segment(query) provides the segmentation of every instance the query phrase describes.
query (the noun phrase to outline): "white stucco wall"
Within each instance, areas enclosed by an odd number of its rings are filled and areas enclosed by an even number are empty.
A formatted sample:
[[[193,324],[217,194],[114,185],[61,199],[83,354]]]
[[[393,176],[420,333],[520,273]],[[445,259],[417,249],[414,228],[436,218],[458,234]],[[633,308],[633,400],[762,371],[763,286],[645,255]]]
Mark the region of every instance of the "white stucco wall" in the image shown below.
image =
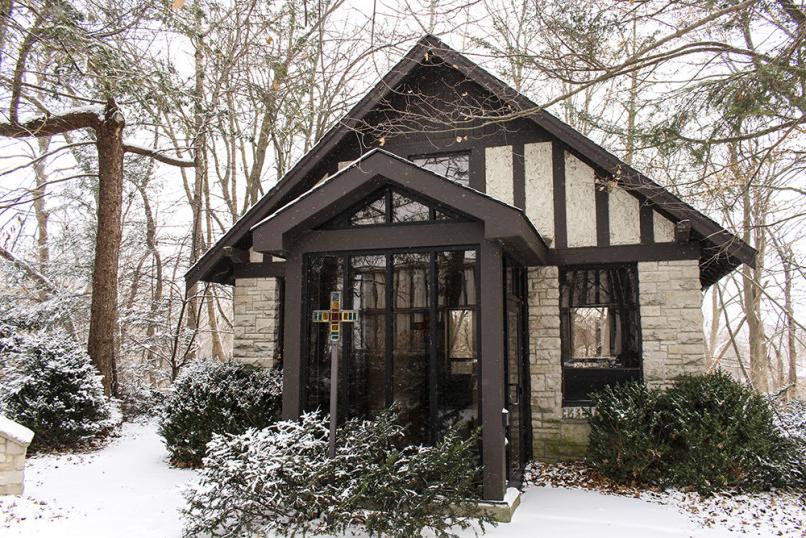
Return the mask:
[[[592,168],[568,152],[565,152],[566,198],[566,214],[568,247],[596,246],[596,217],[595,194],[595,174]]]
[[[656,211],[653,211],[653,219],[654,239],[655,243],[672,242],[675,240],[675,224]]]
[[[495,198],[508,204],[513,204],[514,200],[513,165],[513,151],[512,146],[499,146],[485,148],[485,189],[486,193]]]
[[[609,194],[609,236],[611,245],[639,244],[641,240],[640,233],[640,204],[639,200],[620,187],[616,187]]]
[[[548,242],[553,242],[555,235],[554,216],[554,194],[552,148],[552,142],[542,142],[524,144],[525,201],[525,212],[542,237]]]

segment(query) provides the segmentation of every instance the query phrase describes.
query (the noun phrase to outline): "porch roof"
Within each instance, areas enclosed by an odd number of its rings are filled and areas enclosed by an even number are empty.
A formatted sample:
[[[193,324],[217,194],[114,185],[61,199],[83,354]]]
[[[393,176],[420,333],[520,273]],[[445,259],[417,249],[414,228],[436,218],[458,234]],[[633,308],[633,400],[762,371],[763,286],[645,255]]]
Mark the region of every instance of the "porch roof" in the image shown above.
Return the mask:
[[[486,194],[446,178],[392,153],[377,148],[371,150],[349,165],[283,206],[251,228],[253,236],[253,247],[256,251],[284,256],[299,233],[317,227],[385,185],[395,186],[482,222],[485,239],[500,242],[506,250],[530,265],[546,264],[548,246],[521,209],[502,202]],[[333,245],[333,250],[340,250],[339,245]],[[409,226],[404,224],[388,226]]]

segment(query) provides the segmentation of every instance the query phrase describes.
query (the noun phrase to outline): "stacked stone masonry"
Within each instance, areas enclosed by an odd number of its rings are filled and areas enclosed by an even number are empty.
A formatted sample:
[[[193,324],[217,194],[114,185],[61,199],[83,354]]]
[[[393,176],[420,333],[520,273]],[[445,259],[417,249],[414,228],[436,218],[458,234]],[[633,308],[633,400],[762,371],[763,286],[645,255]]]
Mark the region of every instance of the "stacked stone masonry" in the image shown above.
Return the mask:
[[[703,297],[699,277],[699,267],[697,259],[674,261],[644,262],[638,264],[639,296],[641,320],[644,379],[648,385],[666,387],[677,377],[683,374],[700,373],[706,369],[702,306]]]
[[[693,260],[638,263],[639,294],[645,381],[652,386],[667,386],[681,374],[702,372],[705,368],[702,305],[698,262]],[[529,345],[532,394],[531,395],[534,458],[549,461],[578,458],[583,455],[587,446],[589,427],[581,408],[562,408],[562,382],[559,297],[559,276],[557,267],[529,268],[528,280],[529,300]]]
[[[234,313],[234,328],[233,359],[240,362],[252,364],[266,368],[271,367],[278,363],[281,350],[278,345],[280,325],[280,284],[276,278],[241,278],[236,280],[233,293]]]
[[[0,495],[22,495],[24,488],[24,470],[27,448],[33,436],[33,432],[5,418],[0,416]]]

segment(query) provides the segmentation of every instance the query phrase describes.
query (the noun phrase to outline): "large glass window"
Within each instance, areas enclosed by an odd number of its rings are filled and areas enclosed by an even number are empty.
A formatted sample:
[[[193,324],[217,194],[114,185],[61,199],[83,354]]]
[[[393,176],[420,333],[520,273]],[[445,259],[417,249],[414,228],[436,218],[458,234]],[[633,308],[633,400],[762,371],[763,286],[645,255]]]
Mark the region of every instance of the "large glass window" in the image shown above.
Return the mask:
[[[307,262],[309,309],[327,308],[327,298],[332,290],[346,288],[345,307],[359,310],[358,323],[344,327],[343,355],[345,367],[340,375],[340,417],[369,417],[394,402],[399,406],[410,443],[434,443],[454,422],[461,422],[472,428],[478,426],[479,376],[477,345],[476,250],[449,250],[337,256],[310,256]],[[307,379],[307,409],[329,409],[329,351],[325,324],[312,324],[309,343]]]
[[[438,423],[438,435],[444,433],[449,426],[460,420],[472,428],[478,425],[479,365],[477,349],[476,251],[457,251],[436,252],[437,280],[437,299],[439,312],[438,325],[441,337],[438,342],[437,389],[440,395],[436,415]]]
[[[420,166],[465,186],[469,186],[470,153],[466,152],[459,152],[457,153],[451,153],[424,155],[415,156],[411,157],[411,161]]]
[[[560,286],[563,382],[563,395],[565,404],[583,404],[590,401],[590,393],[606,385],[641,377],[640,321],[639,313],[637,271],[634,265],[612,267],[568,269],[560,272]]]
[[[386,366],[385,350],[386,334],[386,287],[387,265],[386,256],[351,256],[350,261],[350,294],[348,295],[349,307],[359,311],[358,321],[347,331],[353,331],[349,351],[348,379],[349,386],[347,402],[349,416],[373,416],[387,405],[384,387]]]
[[[324,228],[345,228],[357,226],[401,224],[418,223],[433,221],[462,220],[456,213],[435,203],[426,201],[414,194],[387,187],[381,189],[324,225]]]
[[[327,410],[329,406],[330,376],[330,359],[328,335],[328,325],[323,323],[308,323],[309,330],[308,335],[309,340],[307,360],[306,393],[306,408]],[[308,320],[312,319],[310,312],[319,309],[330,309],[329,296],[331,291],[342,291],[343,287],[344,267],[344,258],[335,256],[320,256],[310,259],[308,266],[307,293]]]

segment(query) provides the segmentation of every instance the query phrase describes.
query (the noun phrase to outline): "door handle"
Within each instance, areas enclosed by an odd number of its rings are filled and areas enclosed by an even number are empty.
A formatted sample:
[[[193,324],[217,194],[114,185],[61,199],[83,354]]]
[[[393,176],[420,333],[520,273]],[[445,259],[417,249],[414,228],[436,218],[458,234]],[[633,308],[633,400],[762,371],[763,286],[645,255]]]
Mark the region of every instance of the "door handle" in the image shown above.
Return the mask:
[[[508,385],[510,393],[510,403],[515,404],[515,405],[520,404],[520,398],[522,390],[520,384],[516,383],[511,383]],[[513,387],[514,389],[514,398],[513,395]]]

